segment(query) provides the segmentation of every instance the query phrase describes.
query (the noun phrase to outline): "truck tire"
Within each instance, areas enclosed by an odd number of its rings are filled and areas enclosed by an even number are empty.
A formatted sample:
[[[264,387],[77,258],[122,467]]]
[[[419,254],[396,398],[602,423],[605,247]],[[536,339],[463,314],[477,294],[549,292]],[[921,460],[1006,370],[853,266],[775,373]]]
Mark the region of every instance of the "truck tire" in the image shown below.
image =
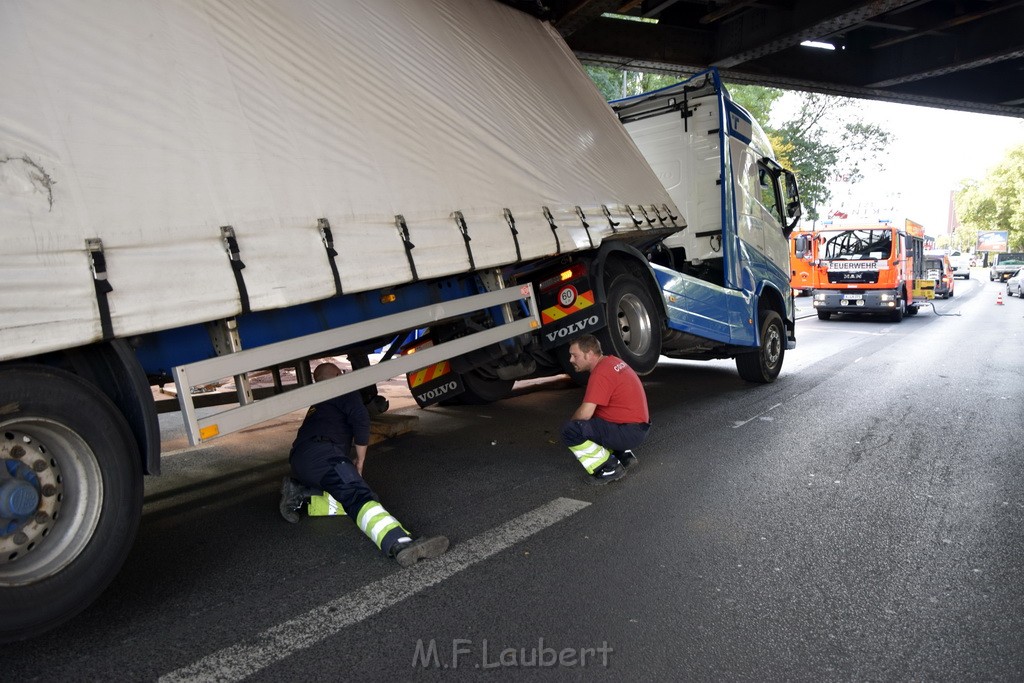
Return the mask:
[[[759,314],[760,344],[758,350],[736,356],[736,364],[740,377],[747,381],[766,384],[774,382],[780,373],[784,359],[786,344],[785,326],[780,315],[775,310],[761,310]]]
[[[452,402],[468,405],[482,405],[498,401],[508,397],[512,391],[515,380],[503,380],[499,378],[486,375],[476,369],[461,375],[465,391],[453,398]],[[448,405],[447,401],[441,403]]]
[[[32,637],[60,624],[87,607],[107,586],[120,569],[132,545],[141,515],[143,493],[141,459],[131,430],[110,399],[90,383],[70,373],[45,366],[17,365],[0,369],[0,465],[0,476],[10,476],[0,483],[20,487],[22,513],[5,512],[11,517],[0,520],[0,643]]]
[[[890,320],[897,323],[902,321],[906,312],[906,305],[905,300],[901,295],[897,301],[897,305],[894,310],[890,314]]]
[[[603,353],[617,356],[629,364],[639,376],[648,375],[657,365],[661,352],[662,336],[662,325],[660,313],[646,288],[630,274],[622,273],[615,277],[607,291],[607,326],[595,334],[601,343]]]

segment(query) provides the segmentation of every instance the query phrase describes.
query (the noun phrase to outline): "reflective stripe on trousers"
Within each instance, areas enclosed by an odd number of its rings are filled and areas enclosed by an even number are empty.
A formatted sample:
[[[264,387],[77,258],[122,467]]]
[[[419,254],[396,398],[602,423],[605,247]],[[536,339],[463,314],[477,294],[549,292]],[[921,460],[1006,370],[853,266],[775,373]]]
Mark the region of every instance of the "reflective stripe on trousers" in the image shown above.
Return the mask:
[[[378,548],[383,550],[382,543],[389,532],[398,529],[406,533],[400,523],[386,511],[378,501],[369,501],[362,506],[356,517],[356,522],[359,527],[375,544]]]
[[[326,516],[345,515],[346,512],[341,504],[328,493],[325,492],[320,495],[311,497],[307,509],[308,516]]]
[[[376,544],[379,549],[387,553],[395,542],[403,542],[411,540],[409,532],[376,501],[368,501],[361,509],[355,520],[361,531]],[[320,495],[312,497],[308,505],[307,509],[309,516],[334,516],[347,514],[343,506],[327,492]]]
[[[607,462],[611,456],[611,451],[592,441],[588,440],[580,444],[569,447],[577,459],[589,474],[594,474],[595,471]]]

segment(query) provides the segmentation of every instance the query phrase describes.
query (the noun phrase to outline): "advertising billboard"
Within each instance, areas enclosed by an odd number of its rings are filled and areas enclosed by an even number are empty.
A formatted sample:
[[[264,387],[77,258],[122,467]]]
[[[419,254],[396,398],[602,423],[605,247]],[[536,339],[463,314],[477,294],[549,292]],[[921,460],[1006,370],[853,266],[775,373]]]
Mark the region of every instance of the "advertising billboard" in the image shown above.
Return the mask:
[[[983,252],[1008,252],[1008,231],[986,231],[984,232],[979,232],[976,247],[976,251]]]

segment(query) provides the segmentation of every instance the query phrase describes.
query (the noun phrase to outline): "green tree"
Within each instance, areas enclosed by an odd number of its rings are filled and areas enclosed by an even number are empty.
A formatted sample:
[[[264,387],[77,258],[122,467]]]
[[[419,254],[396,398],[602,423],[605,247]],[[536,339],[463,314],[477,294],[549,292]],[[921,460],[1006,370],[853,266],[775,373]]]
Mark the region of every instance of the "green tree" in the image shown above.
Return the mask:
[[[585,65],[585,69],[606,100],[614,100],[651,91],[677,83],[682,79],[677,76],[617,69],[608,67]]]
[[[980,180],[967,180],[962,183],[955,196],[955,206],[960,227],[954,237],[955,243],[962,247],[972,247],[976,242],[978,233],[982,231],[1003,230],[1008,231],[1010,251],[1024,251],[1024,144],[1008,150],[1004,158]]]
[[[732,99],[743,107],[762,125],[769,121],[772,109],[776,102],[784,93],[782,89],[750,85],[743,85],[725,84]]]
[[[806,218],[816,222],[820,217],[819,208],[827,205],[831,198],[830,181],[840,177],[852,183],[862,180],[865,172],[883,168],[882,152],[891,142],[891,133],[876,124],[865,122],[856,111],[854,100],[812,93],[802,93],[799,110],[794,117],[782,123],[777,129],[772,130],[790,150],[789,157],[791,165],[799,180]]]

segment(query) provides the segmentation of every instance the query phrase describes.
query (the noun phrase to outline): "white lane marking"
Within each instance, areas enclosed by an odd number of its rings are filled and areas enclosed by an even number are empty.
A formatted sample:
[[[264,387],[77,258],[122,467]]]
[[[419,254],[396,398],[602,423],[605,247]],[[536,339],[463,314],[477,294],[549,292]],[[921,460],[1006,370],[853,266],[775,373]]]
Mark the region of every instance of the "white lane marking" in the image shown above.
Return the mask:
[[[589,506],[588,502],[567,498],[559,498],[536,509],[458,545],[441,557],[398,572],[314,609],[305,614],[264,631],[249,642],[228,647],[205,657],[190,665],[161,676],[159,682],[164,683],[183,681],[239,681],[302,649],[310,647],[348,627],[359,623],[425,589],[435,585],[576,513]]]
[[[878,331],[870,332],[866,331],[852,330],[848,328],[840,328],[837,324],[833,324],[826,327],[802,327],[799,333],[804,334],[820,332],[841,334],[846,335],[875,336],[884,336],[896,328],[889,326],[885,327]]]
[[[732,428],[737,428],[741,427],[754,420],[783,405],[784,404],[780,403],[772,406],[763,412],[743,421],[734,421]]]

